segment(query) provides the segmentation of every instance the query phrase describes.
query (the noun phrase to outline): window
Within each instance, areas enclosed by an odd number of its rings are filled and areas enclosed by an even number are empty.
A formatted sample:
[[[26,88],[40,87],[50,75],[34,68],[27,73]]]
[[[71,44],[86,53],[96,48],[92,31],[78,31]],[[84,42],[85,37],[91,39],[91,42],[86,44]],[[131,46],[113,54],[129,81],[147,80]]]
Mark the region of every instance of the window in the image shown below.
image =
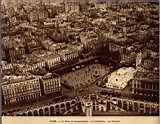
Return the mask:
[[[142,82],[141,84],[141,88],[145,88],[145,84]]]
[[[136,103],[134,103],[134,107],[135,111],[138,111],[138,104]]]
[[[26,90],[26,86],[24,84],[23,88],[25,92]]]
[[[3,86],[3,89],[6,89],[7,87],[8,86]]]
[[[149,84],[149,89],[152,89],[152,83]]]
[[[5,97],[6,93],[6,90],[3,90],[3,94]]]
[[[20,87],[16,87],[16,94],[19,94],[20,93],[19,88]]]
[[[146,89],[150,88],[148,87],[149,85],[147,82],[146,85]]]
[[[12,97],[13,93],[12,95],[12,89],[8,89],[8,96],[11,97]]]
[[[32,89],[32,87],[33,86],[29,85],[29,89]]]
[[[156,87],[154,83],[153,88],[154,90]]]
[[[122,105],[122,104],[121,100],[118,100],[118,106],[121,107]]]
[[[144,108],[144,104],[142,103],[140,103],[140,108]]]
[[[34,89],[34,84],[31,84],[32,89]]]

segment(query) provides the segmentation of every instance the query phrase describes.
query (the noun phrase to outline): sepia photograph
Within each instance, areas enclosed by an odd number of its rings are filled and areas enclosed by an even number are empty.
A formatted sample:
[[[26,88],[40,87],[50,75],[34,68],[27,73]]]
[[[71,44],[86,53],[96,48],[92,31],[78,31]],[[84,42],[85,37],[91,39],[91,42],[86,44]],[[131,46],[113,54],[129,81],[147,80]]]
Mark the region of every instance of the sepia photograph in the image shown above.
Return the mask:
[[[1,85],[2,117],[18,116],[22,117],[35,116],[55,117],[59,116],[63,117],[67,116],[74,117],[111,116],[115,117],[120,116],[155,117],[159,116],[159,0],[2,0],[1,3],[1,64]]]

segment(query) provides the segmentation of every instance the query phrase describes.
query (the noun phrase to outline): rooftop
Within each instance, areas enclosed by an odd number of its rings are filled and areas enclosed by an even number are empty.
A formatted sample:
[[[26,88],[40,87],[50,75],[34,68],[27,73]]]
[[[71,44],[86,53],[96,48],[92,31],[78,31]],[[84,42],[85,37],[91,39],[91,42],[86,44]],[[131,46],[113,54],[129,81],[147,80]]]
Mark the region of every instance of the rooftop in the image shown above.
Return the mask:
[[[134,68],[130,67],[123,67],[115,71],[108,76],[108,83],[107,81],[106,86],[110,88],[123,89],[126,87],[128,82],[132,79],[133,79],[134,75],[135,75],[136,71]]]
[[[41,50],[43,51],[37,51],[33,52],[33,56],[37,57],[38,58],[42,61],[44,60],[44,61],[53,59],[59,57],[59,55],[55,53],[45,50]]]
[[[4,86],[6,84],[16,83],[28,80],[38,78],[38,76],[34,76],[33,74],[26,72],[28,73],[23,73],[20,75],[11,75],[7,76],[5,75],[3,79],[4,83],[3,81]]]
[[[40,62],[43,62],[40,58],[36,57],[32,54],[27,54],[23,55],[23,58],[17,62],[19,62],[19,64],[32,65],[36,64]]]
[[[145,72],[137,71],[135,75],[134,74],[134,78],[139,79],[144,79],[148,80],[159,79],[159,73],[149,72]]]
[[[24,47],[24,43],[22,39],[18,38],[20,37],[18,36],[7,37],[9,36],[3,38],[5,48],[16,48],[14,49],[23,48]]]

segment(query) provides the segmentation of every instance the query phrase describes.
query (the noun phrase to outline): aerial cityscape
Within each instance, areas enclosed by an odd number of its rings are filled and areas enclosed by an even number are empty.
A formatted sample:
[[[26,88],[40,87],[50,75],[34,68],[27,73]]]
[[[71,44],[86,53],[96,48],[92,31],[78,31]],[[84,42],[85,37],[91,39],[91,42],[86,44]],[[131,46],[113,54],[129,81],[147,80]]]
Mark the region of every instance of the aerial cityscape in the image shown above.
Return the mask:
[[[2,74],[2,81],[1,85],[2,93],[2,115],[5,116],[109,116],[158,116],[159,114],[159,3],[155,0],[134,0],[57,0],[3,0],[1,7],[1,29],[2,42],[1,46],[2,52],[2,60],[1,64]]]

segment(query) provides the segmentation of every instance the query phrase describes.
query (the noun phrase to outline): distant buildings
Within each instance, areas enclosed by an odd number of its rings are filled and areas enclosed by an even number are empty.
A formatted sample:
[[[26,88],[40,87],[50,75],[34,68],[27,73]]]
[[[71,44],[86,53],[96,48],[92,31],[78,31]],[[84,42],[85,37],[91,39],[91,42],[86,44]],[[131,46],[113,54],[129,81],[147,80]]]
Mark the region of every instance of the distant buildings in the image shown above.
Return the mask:
[[[12,63],[14,63],[21,58],[22,58],[22,57],[25,53],[25,48],[24,44],[20,39],[16,37],[11,37],[13,38],[6,38],[4,41],[4,45],[6,53],[6,55],[8,58],[7,57],[8,61],[10,61]]]
[[[20,70],[24,72],[33,72],[37,69],[40,69],[45,68],[45,62],[40,59],[36,57],[31,54],[27,54],[25,55],[24,55],[23,59],[19,60],[18,63],[20,65],[22,65],[22,67],[20,67]]]
[[[81,42],[83,45],[85,50],[90,52],[94,52],[93,53],[97,50],[95,49],[98,49],[100,45],[101,47],[101,43],[98,43],[98,35],[93,31],[90,31],[86,32],[82,32],[80,35]]]
[[[40,50],[42,48],[39,40],[35,38],[33,38],[30,34],[27,39],[26,37],[26,41],[24,42],[26,42],[26,46],[29,53],[31,53],[36,50]]]
[[[10,74],[14,72],[14,68],[13,64],[7,63],[6,64],[2,64],[2,70],[4,75],[6,75]]]
[[[53,52],[57,52],[57,51],[66,47],[66,44],[64,43],[55,43],[54,41],[50,39],[46,39],[46,40],[41,41],[42,46],[46,49]]]
[[[34,8],[33,8],[28,15],[30,21],[33,22],[38,21],[39,17],[38,19],[38,13],[36,9]]]
[[[48,70],[55,68],[57,68],[61,63],[61,59],[59,55],[58,54],[43,50],[44,51],[37,51],[33,52],[33,54],[34,56],[39,58],[40,59],[42,60],[40,61],[44,61],[46,66],[46,68],[50,69]]]
[[[74,11],[79,11],[79,4],[77,3],[80,3],[76,0],[64,0],[65,8],[65,12]]]
[[[58,53],[60,56],[62,61],[65,62],[71,62],[79,57],[79,51],[75,49],[71,48],[67,47],[69,48],[63,49],[58,51]]]
[[[137,54],[136,61],[136,66],[139,71],[146,72],[159,72],[158,63],[159,63],[158,54],[158,53],[151,50],[147,50],[146,48],[146,50]]]
[[[41,5],[38,11],[38,14],[39,20],[46,19],[50,16],[49,15],[48,11],[45,7],[45,6],[42,5],[42,7]]]

